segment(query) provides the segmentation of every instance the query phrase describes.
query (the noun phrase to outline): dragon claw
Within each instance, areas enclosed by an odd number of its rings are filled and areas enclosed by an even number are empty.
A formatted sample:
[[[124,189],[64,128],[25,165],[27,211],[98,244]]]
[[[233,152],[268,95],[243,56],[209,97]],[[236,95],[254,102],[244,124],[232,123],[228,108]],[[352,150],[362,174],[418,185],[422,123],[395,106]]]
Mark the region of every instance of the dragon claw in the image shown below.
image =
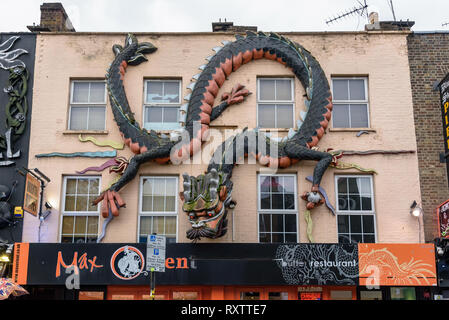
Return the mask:
[[[251,94],[242,84],[238,84],[236,85],[235,85],[231,92],[227,92],[222,95],[222,101],[226,100],[229,106],[230,105],[240,103],[244,101],[245,97],[246,97]]]
[[[119,215],[119,208],[127,206],[126,205],[126,204],[121,197],[118,192],[111,190],[107,190],[104,192],[97,198],[93,201],[93,205],[97,205],[100,201],[103,201],[101,207],[101,211],[103,218],[107,218],[109,215],[109,211],[111,211],[114,217]]]

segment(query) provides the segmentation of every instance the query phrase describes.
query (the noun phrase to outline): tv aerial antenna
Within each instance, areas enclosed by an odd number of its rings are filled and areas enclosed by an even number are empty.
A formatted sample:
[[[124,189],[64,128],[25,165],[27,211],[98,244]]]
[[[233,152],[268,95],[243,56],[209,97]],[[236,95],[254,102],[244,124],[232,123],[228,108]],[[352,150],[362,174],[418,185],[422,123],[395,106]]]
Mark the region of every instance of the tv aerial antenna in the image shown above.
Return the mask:
[[[358,2],[358,6],[354,6],[353,8],[349,9],[348,9],[343,13],[328,19],[325,24],[329,25],[329,24],[350,16],[356,15],[365,16],[368,20],[368,5],[365,0],[363,2],[363,3],[360,1],[356,1]]]

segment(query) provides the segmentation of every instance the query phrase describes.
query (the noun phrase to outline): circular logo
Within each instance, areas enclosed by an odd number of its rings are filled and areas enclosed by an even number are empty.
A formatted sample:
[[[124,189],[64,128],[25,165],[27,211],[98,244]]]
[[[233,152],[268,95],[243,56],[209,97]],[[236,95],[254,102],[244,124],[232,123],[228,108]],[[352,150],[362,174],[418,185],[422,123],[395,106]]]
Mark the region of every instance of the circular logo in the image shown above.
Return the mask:
[[[117,278],[124,280],[131,280],[139,276],[142,272],[144,268],[144,259],[143,255],[137,248],[130,246],[125,246],[116,250],[111,258],[111,262],[110,263],[112,271]]]

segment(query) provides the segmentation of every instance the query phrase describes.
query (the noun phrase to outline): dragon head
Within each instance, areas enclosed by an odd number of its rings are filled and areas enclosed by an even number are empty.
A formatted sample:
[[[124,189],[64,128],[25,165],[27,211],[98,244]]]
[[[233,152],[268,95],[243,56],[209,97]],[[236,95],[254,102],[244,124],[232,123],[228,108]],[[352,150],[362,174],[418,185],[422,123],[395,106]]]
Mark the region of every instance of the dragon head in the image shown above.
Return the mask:
[[[150,54],[156,51],[157,47],[152,44],[148,42],[143,42],[139,43],[136,36],[132,34],[128,34],[126,38],[124,48],[120,45],[113,45],[113,51],[115,55],[124,54],[126,55],[125,60],[129,65],[135,66],[147,60],[144,54]]]
[[[207,174],[196,177],[183,174],[184,184],[184,191],[179,194],[184,203],[182,208],[187,215],[193,227],[187,231],[187,238],[191,240],[196,240],[202,237],[213,238],[217,238],[226,234],[227,226],[227,209],[235,207],[235,203],[231,197],[232,189],[225,185],[226,175],[222,173],[217,172],[216,169],[212,169]]]

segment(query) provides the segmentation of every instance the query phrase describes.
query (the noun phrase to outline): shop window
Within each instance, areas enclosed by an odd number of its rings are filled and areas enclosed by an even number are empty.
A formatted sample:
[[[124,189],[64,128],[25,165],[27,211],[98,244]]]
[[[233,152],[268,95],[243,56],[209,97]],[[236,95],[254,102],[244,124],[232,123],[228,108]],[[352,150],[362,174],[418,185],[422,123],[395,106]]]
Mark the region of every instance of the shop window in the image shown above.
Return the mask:
[[[68,130],[105,130],[106,100],[106,86],[105,81],[72,81],[71,86],[70,109]]]
[[[78,299],[81,300],[104,300],[104,292],[102,291],[80,291],[79,294]]]
[[[369,291],[360,291],[360,300],[383,300],[382,297],[382,291],[376,290],[371,290]]]
[[[167,242],[176,242],[177,226],[177,199],[178,177],[171,177],[154,176],[152,177],[142,177],[140,191],[140,208],[139,231],[139,242],[146,242],[148,235],[154,234],[166,236]]]
[[[64,184],[63,209],[62,213],[63,217],[61,227],[61,242],[66,243],[85,243],[96,242],[98,237],[99,205],[93,206],[92,203],[100,194],[100,177],[64,177]]]
[[[369,117],[369,109],[367,87],[367,78],[339,78],[332,78],[333,105],[332,118],[333,128],[370,128]]]
[[[269,292],[268,295],[268,300],[288,300],[288,292]]]
[[[353,296],[353,291],[347,290],[331,290],[330,293],[330,299],[333,300],[352,300]]]
[[[376,242],[375,220],[374,201],[373,189],[371,176],[335,176],[337,199],[337,218],[339,243],[372,243]]]
[[[260,300],[260,292],[240,292],[240,300]]]
[[[267,78],[258,79],[258,103],[257,122],[259,128],[290,128],[294,127],[294,83],[293,79],[283,78],[279,79]]]
[[[416,300],[416,295],[415,288],[413,287],[392,287],[390,288],[391,300]]]
[[[181,102],[181,80],[146,80],[145,85],[144,112],[144,127],[149,130],[151,129],[156,130],[168,130],[175,129],[180,127],[179,120],[179,110]]]
[[[177,291],[173,291],[173,300],[197,300],[199,299],[199,295],[198,292],[195,291],[191,292]]]
[[[259,242],[284,243],[296,243],[298,235],[297,232],[296,185],[296,175],[259,175],[259,181],[258,185],[259,189]]]

